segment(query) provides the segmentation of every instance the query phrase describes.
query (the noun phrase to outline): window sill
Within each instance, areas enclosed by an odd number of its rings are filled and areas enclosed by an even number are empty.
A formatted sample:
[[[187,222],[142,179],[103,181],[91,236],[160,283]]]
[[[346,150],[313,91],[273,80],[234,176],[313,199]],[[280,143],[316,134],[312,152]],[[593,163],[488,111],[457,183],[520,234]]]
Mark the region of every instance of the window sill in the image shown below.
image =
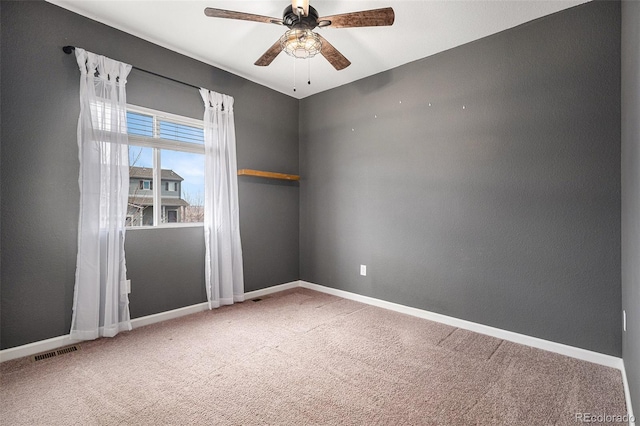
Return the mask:
[[[172,223],[170,224],[163,224],[159,226],[136,226],[126,227],[126,232],[133,230],[147,230],[166,229],[187,228],[202,227],[205,225],[202,223]]]

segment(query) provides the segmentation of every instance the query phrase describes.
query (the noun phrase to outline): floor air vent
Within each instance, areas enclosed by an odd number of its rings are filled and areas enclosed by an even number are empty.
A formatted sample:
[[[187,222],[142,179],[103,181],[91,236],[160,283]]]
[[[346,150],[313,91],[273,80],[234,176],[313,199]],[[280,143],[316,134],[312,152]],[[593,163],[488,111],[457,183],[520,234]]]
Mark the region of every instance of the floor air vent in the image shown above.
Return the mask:
[[[52,351],[47,352],[39,354],[32,356],[32,361],[38,361],[62,355],[80,350],[80,345],[75,345],[69,346]]]

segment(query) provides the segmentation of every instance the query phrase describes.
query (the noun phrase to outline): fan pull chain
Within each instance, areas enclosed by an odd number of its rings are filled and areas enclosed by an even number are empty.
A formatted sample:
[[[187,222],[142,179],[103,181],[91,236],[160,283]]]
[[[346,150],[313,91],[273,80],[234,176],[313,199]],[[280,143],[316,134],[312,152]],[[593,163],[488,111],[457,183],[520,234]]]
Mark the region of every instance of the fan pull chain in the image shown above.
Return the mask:
[[[308,85],[310,85],[311,84],[310,79],[310,65],[311,61],[310,60],[306,61],[308,62]]]
[[[293,91],[296,92],[296,64],[297,58],[294,57],[294,74],[293,72],[294,78],[293,87]]]

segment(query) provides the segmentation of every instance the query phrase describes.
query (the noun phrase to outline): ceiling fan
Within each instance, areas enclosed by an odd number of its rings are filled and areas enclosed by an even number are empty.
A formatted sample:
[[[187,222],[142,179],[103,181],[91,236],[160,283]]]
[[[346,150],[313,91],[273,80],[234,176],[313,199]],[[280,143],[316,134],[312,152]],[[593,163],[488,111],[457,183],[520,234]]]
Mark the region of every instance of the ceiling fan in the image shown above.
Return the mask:
[[[285,8],[282,19],[246,13],[213,8],[206,8],[204,12],[206,16],[211,17],[242,20],[287,26],[289,30],[266,51],[254,64],[260,66],[268,66],[283,50],[288,54],[297,58],[309,58],[319,53],[327,59],[336,70],[342,70],[352,63],[334,47],[321,35],[313,31],[316,28],[346,28],[376,26],[389,26],[393,24],[395,17],[394,11],[391,7],[320,17],[317,11],[309,5],[309,0],[292,0],[292,4]]]

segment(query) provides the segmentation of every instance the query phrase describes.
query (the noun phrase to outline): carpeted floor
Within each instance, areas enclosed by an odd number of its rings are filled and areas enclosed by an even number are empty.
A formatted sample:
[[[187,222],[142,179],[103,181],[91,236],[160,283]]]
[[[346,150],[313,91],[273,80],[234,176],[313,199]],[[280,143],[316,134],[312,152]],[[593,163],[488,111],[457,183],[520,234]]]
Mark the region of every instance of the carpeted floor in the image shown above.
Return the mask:
[[[264,424],[307,425],[317,424],[394,425],[576,425],[576,413],[623,415],[626,411],[620,371],[305,289],[294,289],[263,298],[260,302],[250,301],[145,327],[112,338],[83,343],[80,351],[37,362],[23,359],[0,363],[0,421],[3,425],[76,424],[110,424],[152,425],[161,424],[247,425]]]

